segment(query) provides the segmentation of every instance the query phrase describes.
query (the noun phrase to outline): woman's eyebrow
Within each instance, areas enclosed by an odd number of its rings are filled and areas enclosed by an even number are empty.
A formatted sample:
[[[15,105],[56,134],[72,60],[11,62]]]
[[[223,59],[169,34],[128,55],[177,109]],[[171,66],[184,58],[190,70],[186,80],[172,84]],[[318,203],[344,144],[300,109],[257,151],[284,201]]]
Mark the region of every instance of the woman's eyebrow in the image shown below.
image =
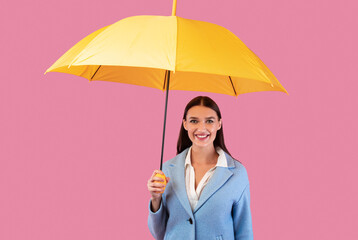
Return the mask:
[[[211,116],[209,117],[205,118],[207,119],[215,119],[215,117]],[[196,117],[189,117],[189,119],[199,119]]]

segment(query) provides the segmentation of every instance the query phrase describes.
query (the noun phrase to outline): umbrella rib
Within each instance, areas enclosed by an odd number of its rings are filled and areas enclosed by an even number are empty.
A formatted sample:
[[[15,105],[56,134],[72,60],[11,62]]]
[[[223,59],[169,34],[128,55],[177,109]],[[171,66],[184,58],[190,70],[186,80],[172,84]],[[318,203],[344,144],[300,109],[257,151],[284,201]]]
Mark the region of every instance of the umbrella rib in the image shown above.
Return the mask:
[[[91,80],[92,80],[98,71],[101,66],[102,65],[100,65],[95,72],[91,78]]]
[[[232,80],[230,76],[229,77],[230,81],[234,91],[235,95],[236,97],[237,95],[237,94],[234,86]]]

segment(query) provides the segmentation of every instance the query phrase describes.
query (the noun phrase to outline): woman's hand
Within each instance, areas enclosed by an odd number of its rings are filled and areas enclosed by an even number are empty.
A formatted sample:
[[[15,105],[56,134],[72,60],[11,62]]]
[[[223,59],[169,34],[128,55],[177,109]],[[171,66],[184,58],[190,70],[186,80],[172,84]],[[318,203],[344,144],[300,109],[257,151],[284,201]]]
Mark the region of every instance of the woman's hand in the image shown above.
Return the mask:
[[[160,200],[165,189],[166,184],[169,182],[170,178],[165,176],[163,172],[159,170],[154,170],[154,171],[151,177],[148,181],[147,186],[152,198],[152,200],[156,200],[156,201]],[[163,178],[154,175],[161,174],[165,177],[166,181],[166,183]]]
[[[152,175],[147,184],[149,192],[151,193],[151,210],[154,212],[158,211],[159,207],[160,209],[160,204],[162,195],[164,192],[167,182],[169,182],[170,178],[165,176],[163,172],[159,170],[155,170]],[[163,178],[155,175],[158,174],[159,174],[163,176]],[[164,179],[165,177],[166,181]]]

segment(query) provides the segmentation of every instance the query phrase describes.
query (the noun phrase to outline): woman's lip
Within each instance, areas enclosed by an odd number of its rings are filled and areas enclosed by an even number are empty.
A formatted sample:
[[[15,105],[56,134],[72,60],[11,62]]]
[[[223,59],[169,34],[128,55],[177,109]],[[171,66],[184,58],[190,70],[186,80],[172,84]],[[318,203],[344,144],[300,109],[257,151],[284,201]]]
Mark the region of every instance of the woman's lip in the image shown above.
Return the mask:
[[[195,134],[196,139],[201,140],[206,140],[207,139],[209,135],[208,134],[204,135]],[[201,138],[197,136],[206,136],[202,138]]]

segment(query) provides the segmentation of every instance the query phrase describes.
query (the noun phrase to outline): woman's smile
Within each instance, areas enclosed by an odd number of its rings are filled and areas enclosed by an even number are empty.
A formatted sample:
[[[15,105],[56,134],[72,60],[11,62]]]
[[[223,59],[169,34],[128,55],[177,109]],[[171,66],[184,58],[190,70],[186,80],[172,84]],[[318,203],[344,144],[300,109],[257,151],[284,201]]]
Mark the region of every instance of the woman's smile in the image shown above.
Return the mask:
[[[204,140],[208,139],[209,134],[203,134],[205,135],[202,134],[198,135],[200,134],[196,134],[195,137],[201,141],[205,141]]]

